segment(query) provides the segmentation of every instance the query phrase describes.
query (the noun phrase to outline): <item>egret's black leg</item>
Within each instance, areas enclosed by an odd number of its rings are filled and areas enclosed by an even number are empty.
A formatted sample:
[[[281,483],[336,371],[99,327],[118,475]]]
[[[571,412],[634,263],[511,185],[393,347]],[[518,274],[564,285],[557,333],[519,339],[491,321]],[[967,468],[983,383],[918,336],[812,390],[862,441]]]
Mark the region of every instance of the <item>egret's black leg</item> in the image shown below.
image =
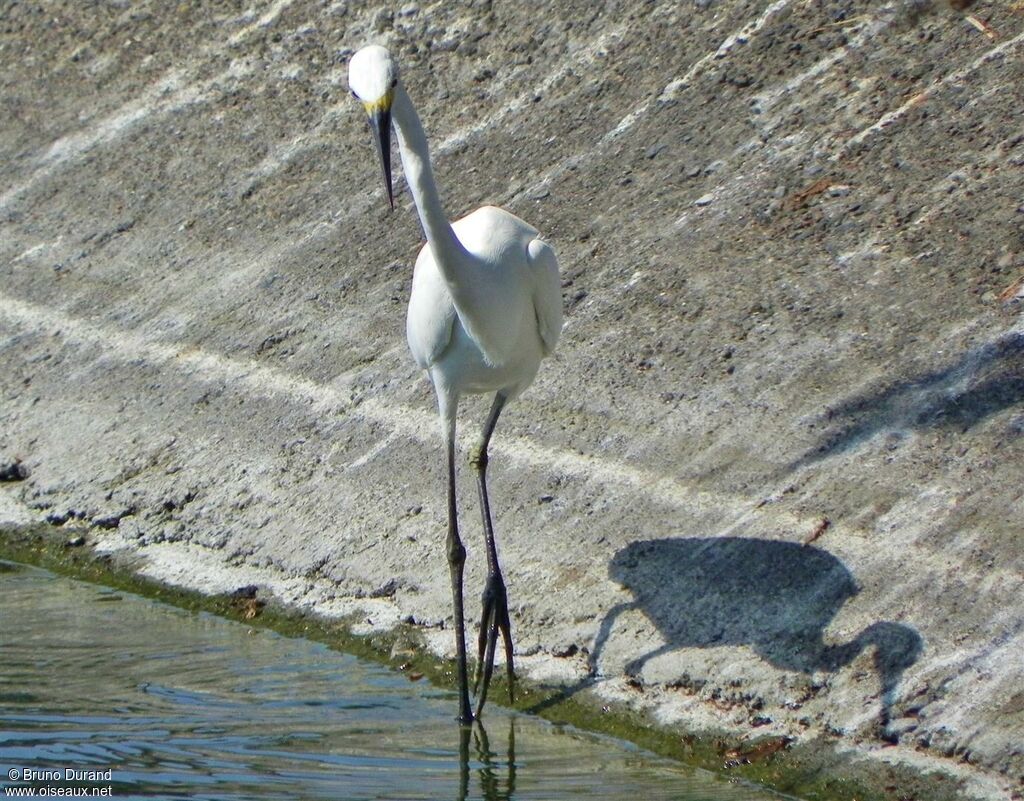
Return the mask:
[[[474,683],[479,694],[476,713],[478,718],[486,699],[493,668],[494,657],[498,635],[502,637],[506,663],[510,701],[513,697],[514,670],[511,631],[505,584],[499,566],[486,486],[486,472],[488,461],[488,446],[499,416],[506,402],[505,396],[497,393],[483,429],[480,442],[470,461],[477,470],[479,496],[485,534],[488,572],[482,600],[482,614],[478,645],[478,658]]]
[[[466,556],[466,552],[459,536],[457,514],[455,472],[455,436],[454,409],[447,404],[442,403],[442,416],[446,421],[445,436],[447,449],[448,473],[448,513],[449,523],[446,544],[453,598],[453,613],[455,630],[457,657],[457,669],[459,685],[459,721],[464,724],[470,724],[473,720],[469,699],[463,599],[463,572]]]

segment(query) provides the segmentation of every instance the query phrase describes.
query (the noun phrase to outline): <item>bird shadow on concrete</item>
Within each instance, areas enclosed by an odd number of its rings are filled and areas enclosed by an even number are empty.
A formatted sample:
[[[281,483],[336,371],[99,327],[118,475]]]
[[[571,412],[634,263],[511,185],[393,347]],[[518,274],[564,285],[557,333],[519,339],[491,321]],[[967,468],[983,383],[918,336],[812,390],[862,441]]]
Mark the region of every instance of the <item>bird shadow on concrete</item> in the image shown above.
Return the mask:
[[[1015,405],[1024,406],[1024,332],[1011,331],[967,352],[954,362],[940,369],[895,382],[879,390],[858,395],[825,411],[824,418],[829,429],[817,446],[791,464],[791,468],[799,468],[848,451],[882,431],[898,434],[912,430],[947,428],[965,431],[990,416]]]
[[[650,659],[679,649],[745,645],[776,668],[809,674],[821,671],[834,672],[851,663],[865,648],[874,647],[874,666],[880,681],[879,721],[885,738],[902,673],[917,660],[922,650],[922,637],[910,626],[888,621],[873,622],[847,643],[826,644],[823,633],[845,602],[860,592],[854,578],[841,561],[820,548],[792,543],[735,537],[677,538],[633,542],[615,554],[609,566],[609,576],[632,594],[634,599],[611,608],[602,621],[589,658],[592,676],[568,690],[557,701],[594,683],[602,653],[620,614],[639,609],[656,627],[664,643],[628,663],[625,672],[636,676]]]

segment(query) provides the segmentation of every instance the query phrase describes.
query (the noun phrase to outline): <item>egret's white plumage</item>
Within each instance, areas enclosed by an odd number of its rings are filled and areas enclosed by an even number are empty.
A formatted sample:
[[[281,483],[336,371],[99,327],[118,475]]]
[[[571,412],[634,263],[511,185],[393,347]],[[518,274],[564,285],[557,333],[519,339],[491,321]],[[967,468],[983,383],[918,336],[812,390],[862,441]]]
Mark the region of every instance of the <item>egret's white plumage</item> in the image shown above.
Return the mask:
[[[451,565],[460,679],[460,718],[468,722],[473,716],[468,707],[462,603],[462,563],[465,555],[458,534],[454,482],[455,419],[460,396],[465,393],[495,393],[495,399],[472,463],[477,467],[488,556],[488,576],[479,644],[477,681],[483,680],[477,715],[487,694],[497,636],[502,635],[510,681],[512,674],[511,640],[504,583],[498,566],[485,480],[488,441],[504,404],[521,393],[533,381],[543,357],[553,352],[563,325],[558,263],[552,248],[538,236],[538,231],[511,213],[492,206],[481,207],[452,224],[446,218],[432,173],[426,137],[412,102],[401,83],[397,65],[385,47],[368,46],[353,54],[349,69],[349,87],[366,108],[379,150],[388,198],[392,202],[389,139],[392,122],[397,133],[404,171],[427,241],[417,257],[407,320],[407,337],[415,362],[427,372],[436,392],[449,461],[449,561]]]
[[[473,392],[508,390],[507,398],[514,397],[531,383],[542,357],[552,353],[562,326],[558,265],[551,247],[538,238],[537,230],[503,209],[485,206],[457,221],[452,227],[465,252],[456,255],[466,279],[454,284],[447,280],[430,244],[423,246],[416,263],[408,315],[407,335],[410,347],[419,367],[449,376],[454,387]],[[457,355],[449,352],[450,346],[464,343],[471,349]],[[463,387],[458,370],[468,383]]]

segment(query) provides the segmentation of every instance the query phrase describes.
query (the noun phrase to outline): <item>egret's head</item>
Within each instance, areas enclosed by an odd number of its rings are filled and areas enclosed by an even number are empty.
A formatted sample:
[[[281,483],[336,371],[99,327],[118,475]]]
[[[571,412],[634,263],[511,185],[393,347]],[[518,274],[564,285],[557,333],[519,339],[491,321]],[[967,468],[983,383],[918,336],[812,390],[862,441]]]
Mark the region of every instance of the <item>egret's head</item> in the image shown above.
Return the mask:
[[[380,158],[389,204],[394,208],[391,174],[390,150],[391,108],[399,77],[398,66],[387,49],[378,45],[370,45],[359,50],[352,57],[349,64],[349,85],[354,97],[361,101],[367,113]]]

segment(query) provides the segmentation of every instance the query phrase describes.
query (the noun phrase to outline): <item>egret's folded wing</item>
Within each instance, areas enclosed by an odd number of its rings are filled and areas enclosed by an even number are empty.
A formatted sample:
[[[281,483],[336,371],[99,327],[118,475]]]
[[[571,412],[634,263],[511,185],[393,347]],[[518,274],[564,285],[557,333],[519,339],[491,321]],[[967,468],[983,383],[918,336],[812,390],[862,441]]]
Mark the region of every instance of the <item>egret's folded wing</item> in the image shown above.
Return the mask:
[[[442,277],[432,262],[433,257],[428,247],[424,247],[417,261],[412,284],[412,289],[407,317],[407,336],[410,349],[418,366],[427,370],[441,355],[450,343],[456,311]]]
[[[541,239],[535,239],[528,245],[528,253],[531,270],[534,278],[533,302],[545,355],[549,355],[554,349],[561,333],[563,322],[561,287],[558,262],[553,248]]]

